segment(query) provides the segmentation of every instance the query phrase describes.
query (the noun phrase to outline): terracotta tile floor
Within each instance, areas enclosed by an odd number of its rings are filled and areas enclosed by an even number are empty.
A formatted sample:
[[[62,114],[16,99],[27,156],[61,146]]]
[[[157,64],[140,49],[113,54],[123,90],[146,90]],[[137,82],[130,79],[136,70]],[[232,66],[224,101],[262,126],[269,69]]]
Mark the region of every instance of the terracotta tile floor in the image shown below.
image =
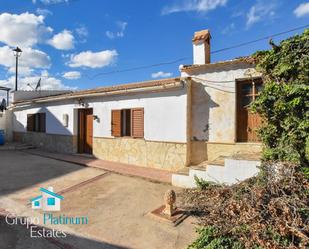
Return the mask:
[[[74,155],[47,152],[36,149],[31,149],[29,150],[24,150],[24,152],[58,160],[68,162],[75,163],[84,166],[90,167],[94,167],[117,173],[127,175],[140,177],[148,179],[154,181],[167,183],[171,184],[171,180],[173,172],[159,169],[149,168],[133,165],[118,162],[114,162],[103,160],[97,159],[93,157],[78,155],[74,154]]]

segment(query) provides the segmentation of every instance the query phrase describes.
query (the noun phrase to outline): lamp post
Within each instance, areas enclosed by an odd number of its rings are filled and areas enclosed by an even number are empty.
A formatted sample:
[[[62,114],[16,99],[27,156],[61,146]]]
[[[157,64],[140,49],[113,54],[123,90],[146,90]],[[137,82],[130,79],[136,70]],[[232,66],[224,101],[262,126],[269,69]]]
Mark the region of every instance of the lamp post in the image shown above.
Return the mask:
[[[13,49],[14,55],[16,58],[16,69],[15,84],[15,91],[19,90],[18,89],[18,59],[21,55],[22,51],[19,47],[15,47],[17,48]]]

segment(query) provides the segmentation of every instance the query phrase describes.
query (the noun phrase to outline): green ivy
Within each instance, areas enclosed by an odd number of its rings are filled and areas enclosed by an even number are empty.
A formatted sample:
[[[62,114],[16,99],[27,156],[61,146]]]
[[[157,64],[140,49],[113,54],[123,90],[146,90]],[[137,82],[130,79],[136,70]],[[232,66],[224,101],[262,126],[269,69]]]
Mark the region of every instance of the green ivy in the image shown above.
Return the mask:
[[[309,152],[309,59],[309,28],[301,35],[297,35],[283,41],[272,49],[267,51],[259,51],[253,55],[257,63],[257,69],[263,74],[264,80],[264,88],[260,95],[251,107],[253,111],[259,113],[264,121],[261,129],[259,129],[259,134],[265,146],[263,153],[264,160],[272,160],[289,161],[302,164],[304,166],[308,166]]]

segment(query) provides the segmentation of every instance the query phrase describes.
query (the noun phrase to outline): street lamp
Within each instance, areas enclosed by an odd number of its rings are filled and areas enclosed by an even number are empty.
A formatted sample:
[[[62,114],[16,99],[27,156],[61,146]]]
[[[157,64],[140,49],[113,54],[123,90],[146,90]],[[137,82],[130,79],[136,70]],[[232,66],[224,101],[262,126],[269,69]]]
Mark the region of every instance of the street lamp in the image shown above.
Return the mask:
[[[15,47],[17,48],[13,49],[14,55],[16,58],[16,69],[15,84],[15,91],[19,90],[18,89],[18,82],[17,84],[18,80],[18,59],[21,55],[22,51],[19,47]]]

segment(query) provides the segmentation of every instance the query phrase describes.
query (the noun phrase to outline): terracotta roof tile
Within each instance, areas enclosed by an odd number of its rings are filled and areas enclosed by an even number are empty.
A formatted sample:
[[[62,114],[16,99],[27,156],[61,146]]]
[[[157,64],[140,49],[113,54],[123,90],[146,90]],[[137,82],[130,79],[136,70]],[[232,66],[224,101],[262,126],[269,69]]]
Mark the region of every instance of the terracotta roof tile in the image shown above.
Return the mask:
[[[244,63],[251,64],[255,64],[255,62],[253,58],[249,56],[247,57],[242,57],[231,60],[224,61],[220,61],[213,63],[205,64],[201,64],[183,65],[183,68],[182,66],[181,71],[187,71],[195,69],[206,69],[216,67],[225,66],[223,65],[239,64]]]
[[[209,30],[200,30],[202,31],[198,31],[194,33],[194,37],[192,39],[193,42],[197,42],[201,40],[206,40],[210,38],[211,38]]]

